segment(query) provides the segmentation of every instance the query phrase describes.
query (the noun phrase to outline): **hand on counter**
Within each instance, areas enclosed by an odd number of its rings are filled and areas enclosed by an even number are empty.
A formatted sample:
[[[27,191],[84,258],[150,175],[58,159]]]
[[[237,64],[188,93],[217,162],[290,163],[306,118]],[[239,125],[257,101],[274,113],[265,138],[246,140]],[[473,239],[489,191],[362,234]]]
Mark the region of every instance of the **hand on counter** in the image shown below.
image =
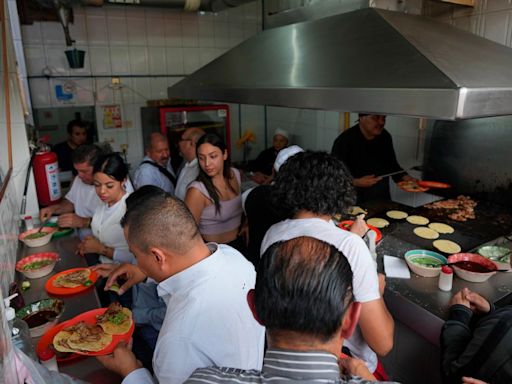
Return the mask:
[[[82,256],[88,253],[93,253],[102,254],[105,252],[103,252],[105,247],[103,245],[98,239],[93,236],[86,236],[77,247],[77,253]]]
[[[477,293],[471,291],[467,288],[464,288],[454,295],[449,305],[459,304],[463,305],[471,309],[474,313],[479,314],[484,314],[489,312],[491,308],[489,302],[483,297]]]
[[[338,360],[341,371],[349,375],[354,376],[358,376],[366,380],[372,381],[376,381],[375,377],[368,369],[364,361],[362,360],[350,357],[345,357]]]
[[[118,294],[121,295],[133,286],[144,281],[147,277],[138,266],[131,264],[125,263],[120,265],[116,268],[111,271],[108,279],[105,285],[105,290],[109,290],[113,284],[118,284],[118,279],[125,282],[119,287]],[[92,267],[93,271],[94,270],[99,267]]]
[[[89,226],[91,219],[82,217],[79,216],[74,213],[64,213],[66,214],[61,214],[58,219],[58,224],[60,227],[67,228],[85,228]]]
[[[379,182],[383,178],[373,175],[367,175],[360,178],[357,178],[353,179],[353,182],[354,186],[359,187],[365,188],[370,187],[374,185]]]
[[[112,354],[103,356],[96,356],[97,360],[106,368],[118,374],[124,378],[129,374],[137,369],[142,368],[141,362],[137,360],[135,356],[129,347],[125,342],[121,341],[114,350]]]

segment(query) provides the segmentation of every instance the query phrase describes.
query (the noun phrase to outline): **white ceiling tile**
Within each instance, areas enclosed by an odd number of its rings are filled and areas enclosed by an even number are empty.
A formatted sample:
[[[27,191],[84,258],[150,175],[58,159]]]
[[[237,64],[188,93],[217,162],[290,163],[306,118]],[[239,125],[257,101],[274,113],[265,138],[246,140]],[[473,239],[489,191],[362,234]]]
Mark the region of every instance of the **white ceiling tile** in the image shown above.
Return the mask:
[[[146,20],[143,18],[127,17],[128,41],[130,45],[147,45],[146,32]]]
[[[215,46],[218,47],[229,47],[230,45],[229,32],[229,23],[219,22],[215,22]]]
[[[22,37],[24,44],[38,44],[42,43],[42,34],[41,29],[40,22],[35,22],[31,25],[22,25],[21,28],[22,33]]]
[[[198,28],[197,21],[193,20],[192,21],[186,20],[181,20],[182,30],[182,39],[183,47],[198,47]]]
[[[78,14],[74,13],[74,22],[69,24],[69,29],[71,37],[75,41],[77,45],[84,45],[88,44],[87,38],[86,19],[84,14]]]
[[[108,41],[108,38],[106,22],[106,17],[101,15],[89,15],[89,12],[87,12],[86,26],[87,28],[88,41],[90,45],[107,45]]]
[[[166,58],[166,52],[165,47],[148,47],[149,71],[150,75],[161,75],[167,73]]]
[[[65,50],[68,49],[65,45],[63,46],[46,46],[45,48],[47,60],[47,64],[51,69],[54,75],[70,75],[69,69],[69,65],[65,54]]]
[[[149,73],[148,66],[147,47],[139,47],[131,46],[129,48],[130,62],[131,74],[136,75],[146,75]]]
[[[183,56],[184,72],[185,74],[189,74],[199,69],[200,65],[200,58],[199,53],[200,49],[194,48],[183,48]]]
[[[182,47],[182,34],[181,21],[178,19],[171,19],[166,22],[165,27],[165,38],[166,46]]]
[[[36,108],[48,107],[51,106],[51,102],[49,86],[49,81],[46,79],[29,79],[29,83],[30,95],[33,107]]]
[[[109,75],[112,73],[109,50],[110,51],[108,47],[95,46],[91,46],[88,51],[90,57],[91,67],[91,71],[93,75]]]
[[[162,78],[158,77],[156,78],[151,78],[150,80],[150,84],[151,90],[150,99],[158,99],[167,98],[167,82],[166,78]]]
[[[47,64],[46,63],[46,59],[45,52],[43,46],[39,45],[26,45],[24,46],[27,74],[30,76],[38,75],[42,75],[43,68],[45,68]]]
[[[126,75],[131,74],[130,68],[129,53],[128,47],[110,47],[110,58],[112,70],[112,75]]]
[[[112,46],[115,45],[119,45],[124,46],[128,44],[126,17],[107,17],[107,24],[109,44]]]
[[[179,75],[184,73],[184,58],[183,49],[176,47],[167,47],[166,52],[167,74],[175,75],[177,74]]]
[[[43,38],[44,43],[48,45],[60,45],[65,44],[65,35],[62,27],[60,23],[56,22],[42,22],[41,26]]]
[[[152,17],[147,19],[147,41],[149,46],[165,46],[165,20],[163,17],[161,18]]]
[[[199,44],[200,47],[215,47],[214,21],[201,20],[198,24],[198,28]]]

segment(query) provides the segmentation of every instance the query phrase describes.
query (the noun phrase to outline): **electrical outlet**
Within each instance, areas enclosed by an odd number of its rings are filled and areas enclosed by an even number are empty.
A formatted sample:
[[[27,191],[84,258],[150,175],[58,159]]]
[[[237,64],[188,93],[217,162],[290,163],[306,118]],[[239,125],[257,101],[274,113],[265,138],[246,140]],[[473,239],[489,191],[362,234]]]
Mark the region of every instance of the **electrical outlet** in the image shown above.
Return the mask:
[[[121,143],[120,148],[123,153],[126,153],[129,146],[128,144],[122,144]]]
[[[114,87],[115,86],[122,84],[120,82],[120,78],[118,77],[112,77],[111,79],[111,83]]]

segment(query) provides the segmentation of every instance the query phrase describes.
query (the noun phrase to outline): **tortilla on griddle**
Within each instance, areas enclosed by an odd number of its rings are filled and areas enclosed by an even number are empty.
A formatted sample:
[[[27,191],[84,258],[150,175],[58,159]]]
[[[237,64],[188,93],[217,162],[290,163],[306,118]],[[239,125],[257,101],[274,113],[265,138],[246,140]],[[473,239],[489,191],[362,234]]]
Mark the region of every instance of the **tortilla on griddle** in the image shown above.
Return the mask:
[[[85,269],[76,271],[57,277],[52,283],[53,286],[56,287],[73,288],[81,286],[88,280],[91,273],[90,269]]]
[[[103,315],[97,316],[97,324],[102,327],[105,333],[112,335],[121,335],[127,333],[130,329],[133,321],[131,311],[127,308],[122,307],[119,303],[115,302],[109,305],[107,311]]]

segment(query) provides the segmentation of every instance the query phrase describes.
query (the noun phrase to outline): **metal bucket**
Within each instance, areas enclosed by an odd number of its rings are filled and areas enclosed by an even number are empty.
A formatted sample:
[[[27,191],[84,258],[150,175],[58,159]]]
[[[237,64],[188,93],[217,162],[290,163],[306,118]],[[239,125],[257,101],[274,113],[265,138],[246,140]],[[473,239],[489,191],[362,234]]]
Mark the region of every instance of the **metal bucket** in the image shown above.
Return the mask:
[[[77,50],[76,48],[71,50],[66,50],[65,52],[70,68],[84,68],[85,51],[81,50]]]

